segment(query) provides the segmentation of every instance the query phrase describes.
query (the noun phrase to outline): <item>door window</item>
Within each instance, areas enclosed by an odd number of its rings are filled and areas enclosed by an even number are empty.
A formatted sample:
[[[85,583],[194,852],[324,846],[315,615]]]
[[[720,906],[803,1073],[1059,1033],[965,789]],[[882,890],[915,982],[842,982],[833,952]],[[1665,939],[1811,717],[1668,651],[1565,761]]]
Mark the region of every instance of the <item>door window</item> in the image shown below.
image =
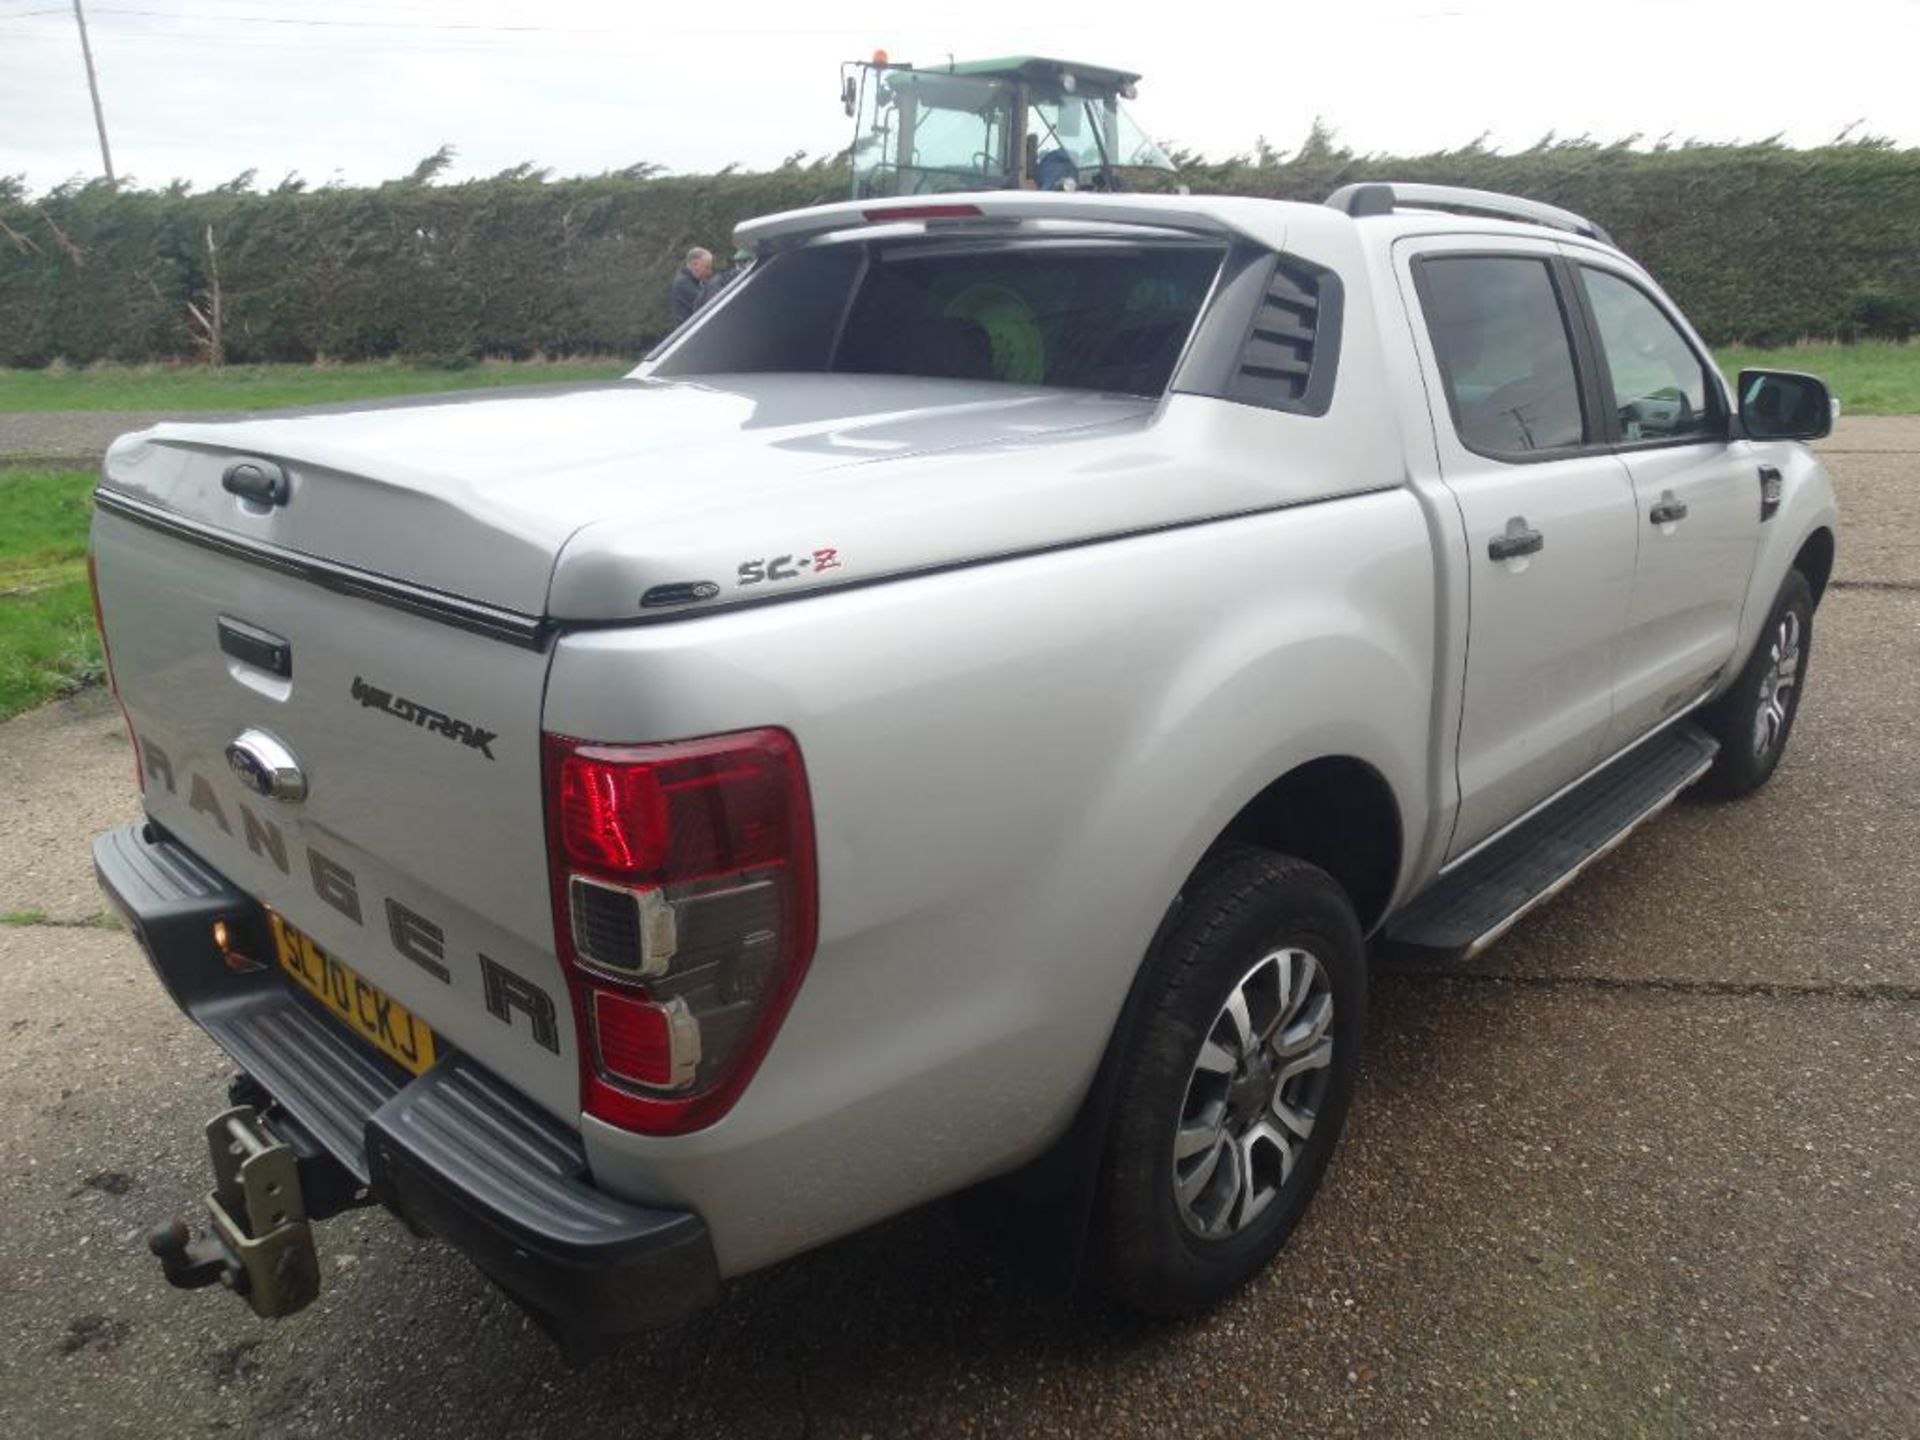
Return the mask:
[[[1520,459],[1579,446],[1585,437],[1579,382],[1565,313],[1548,260],[1521,256],[1458,256],[1426,258],[1421,264],[1421,297],[1457,429],[1467,447],[1495,458]]]
[[[1677,327],[1644,291],[1618,275],[1583,266],[1580,273],[1598,330],[1613,404],[1624,444],[1714,438],[1724,435],[1718,387],[1710,382],[1705,366]]]

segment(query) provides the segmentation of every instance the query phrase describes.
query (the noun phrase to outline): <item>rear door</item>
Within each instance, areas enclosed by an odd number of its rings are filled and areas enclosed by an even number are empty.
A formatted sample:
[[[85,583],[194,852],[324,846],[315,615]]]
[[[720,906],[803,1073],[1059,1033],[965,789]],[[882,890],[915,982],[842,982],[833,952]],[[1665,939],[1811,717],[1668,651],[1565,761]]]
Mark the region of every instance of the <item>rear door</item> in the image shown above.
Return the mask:
[[[1459,509],[1466,538],[1470,629],[1458,750],[1460,809],[1449,857],[1469,849],[1585,773],[1599,760],[1612,719],[1614,649],[1630,603],[1636,539],[1633,491],[1624,466],[1605,446],[1574,336],[1579,313],[1570,272],[1552,242],[1477,236],[1403,241],[1400,248],[1425,326],[1416,336],[1434,405],[1441,474]]]
[[[1633,481],[1638,548],[1631,612],[1622,637],[1615,678],[1615,716],[1604,748],[1621,749],[1714,688],[1731,662],[1761,526],[1760,463],[1748,441],[1729,442],[1729,408],[1716,369],[1656,294],[1626,268],[1573,250],[1603,398],[1603,421]]]

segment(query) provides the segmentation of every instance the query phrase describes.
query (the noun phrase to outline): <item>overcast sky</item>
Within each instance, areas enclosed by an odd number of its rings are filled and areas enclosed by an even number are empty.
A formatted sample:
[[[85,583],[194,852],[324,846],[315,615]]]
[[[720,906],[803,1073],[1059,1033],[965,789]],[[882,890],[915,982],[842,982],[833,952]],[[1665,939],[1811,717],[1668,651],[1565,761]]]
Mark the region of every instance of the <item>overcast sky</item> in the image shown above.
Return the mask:
[[[1220,156],[1249,149],[1259,135],[1289,151],[1321,115],[1354,150],[1412,153],[1465,143],[1484,133],[1499,148],[1523,148],[1544,134],[1733,139],[1782,134],[1791,144],[1821,143],[1848,126],[1920,145],[1920,0],[1608,0],[1576,9],[1546,0],[1335,0],[1319,4],[1138,4],[1116,0],[1044,5],[1025,0],[877,4],[872,0],[739,0],[702,6],[586,0],[85,0],[115,163],[123,178],[216,184],[252,168],[267,185],[294,171],[314,183],[375,181],[401,175],[444,141],[459,151],[453,176],[489,174],[527,160],[564,176],[650,162],[683,172],[772,165],[791,152],[829,153],[847,144],[851,127],[836,105],[837,63],[885,46],[897,61],[1040,53],[1144,71],[1135,112],[1145,130],[1164,142]],[[33,191],[100,170],[71,0],[0,0],[0,174],[24,174]]]

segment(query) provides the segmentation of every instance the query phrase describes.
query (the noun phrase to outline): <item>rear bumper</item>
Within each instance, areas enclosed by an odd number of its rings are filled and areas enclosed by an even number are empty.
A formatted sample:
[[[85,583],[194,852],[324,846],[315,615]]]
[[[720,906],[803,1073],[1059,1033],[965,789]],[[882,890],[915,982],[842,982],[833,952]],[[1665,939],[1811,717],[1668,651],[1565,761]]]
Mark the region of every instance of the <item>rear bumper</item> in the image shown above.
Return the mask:
[[[308,1137],[407,1223],[452,1243],[548,1327],[565,1337],[608,1335],[673,1322],[715,1300],[719,1276],[706,1226],[696,1214],[632,1205],[594,1187],[578,1136],[467,1057],[451,1052],[418,1078],[393,1067],[304,1000],[271,969],[236,974],[211,942],[212,923],[220,918],[244,935],[260,926],[259,906],[192,853],[150,824],[136,824],[102,835],[94,845],[95,872],[103,889],[127,921],[169,994]],[[244,953],[270,954],[265,944],[251,944]]]

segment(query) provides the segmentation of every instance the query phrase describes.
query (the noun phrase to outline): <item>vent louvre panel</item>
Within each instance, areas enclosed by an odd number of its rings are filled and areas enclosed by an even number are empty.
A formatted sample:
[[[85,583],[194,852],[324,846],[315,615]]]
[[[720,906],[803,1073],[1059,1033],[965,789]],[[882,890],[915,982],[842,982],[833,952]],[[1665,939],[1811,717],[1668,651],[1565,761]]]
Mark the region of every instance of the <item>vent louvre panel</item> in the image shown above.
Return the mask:
[[[1259,308],[1236,365],[1227,398],[1271,408],[1298,411],[1306,408],[1314,375],[1322,321],[1322,288],[1325,271],[1283,258],[1276,261]]]

